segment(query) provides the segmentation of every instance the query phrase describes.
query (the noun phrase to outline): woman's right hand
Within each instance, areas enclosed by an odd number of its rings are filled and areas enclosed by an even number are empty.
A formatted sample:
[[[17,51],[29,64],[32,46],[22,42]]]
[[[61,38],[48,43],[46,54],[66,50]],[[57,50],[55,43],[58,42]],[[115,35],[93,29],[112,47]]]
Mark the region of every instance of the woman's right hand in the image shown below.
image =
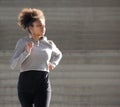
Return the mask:
[[[34,47],[34,43],[32,41],[27,44],[26,45],[26,50],[28,54],[30,54],[33,47]]]

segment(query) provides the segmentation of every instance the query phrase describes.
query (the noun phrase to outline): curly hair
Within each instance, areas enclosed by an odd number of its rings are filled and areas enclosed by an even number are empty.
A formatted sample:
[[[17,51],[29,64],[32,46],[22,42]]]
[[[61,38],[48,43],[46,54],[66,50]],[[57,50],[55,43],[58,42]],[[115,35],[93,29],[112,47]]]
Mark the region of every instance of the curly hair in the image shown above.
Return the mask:
[[[18,23],[21,27],[25,29],[29,27],[30,26],[32,26],[32,23],[37,20],[42,19],[46,20],[45,19],[45,17],[42,11],[42,10],[37,9],[33,8],[34,9],[30,8],[25,8],[19,13],[18,18]]]

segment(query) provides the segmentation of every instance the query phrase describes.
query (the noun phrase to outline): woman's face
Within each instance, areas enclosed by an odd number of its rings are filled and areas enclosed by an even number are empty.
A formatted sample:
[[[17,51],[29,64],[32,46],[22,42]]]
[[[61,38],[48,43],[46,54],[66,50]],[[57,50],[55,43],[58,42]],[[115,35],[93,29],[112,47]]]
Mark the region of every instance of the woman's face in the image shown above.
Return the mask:
[[[44,36],[46,30],[45,25],[45,20],[41,19],[40,20],[36,20],[38,21],[33,22],[33,26],[30,27],[30,29],[32,36],[35,36],[35,38],[40,38]]]

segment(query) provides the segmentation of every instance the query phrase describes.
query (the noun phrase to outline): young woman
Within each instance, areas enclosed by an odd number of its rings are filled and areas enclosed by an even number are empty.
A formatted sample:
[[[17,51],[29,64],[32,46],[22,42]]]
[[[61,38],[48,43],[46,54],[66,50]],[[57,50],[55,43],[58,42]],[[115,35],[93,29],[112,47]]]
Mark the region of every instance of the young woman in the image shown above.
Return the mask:
[[[18,24],[23,28],[29,32],[29,35],[18,40],[18,41],[15,48],[14,53],[11,60],[11,68],[13,69],[17,67],[20,67],[20,73],[18,81],[18,97],[20,101],[22,107],[33,107],[34,104],[34,107],[49,107],[51,96],[51,88],[49,78],[49,71],[53,70],[59,63],[62,57],[62,53],[61,52],[56,46],[53,41],[47,39],[47,37],[43,35],[45,35],[46,28],[45,27],[45,17],[42,11],[38,9],[24,8],[20,13],[18,17]]]

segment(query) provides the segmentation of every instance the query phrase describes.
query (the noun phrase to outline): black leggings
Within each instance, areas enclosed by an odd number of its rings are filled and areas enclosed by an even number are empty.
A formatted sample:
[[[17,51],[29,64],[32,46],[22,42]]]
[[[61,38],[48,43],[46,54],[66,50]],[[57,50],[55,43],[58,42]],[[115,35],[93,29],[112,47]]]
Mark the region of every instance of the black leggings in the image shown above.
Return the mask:
[[[18,82],[18,97],[20,101],[22,107],[33,107],[34,104],[34,107],[49,107],[51,96],[51,88],[49,78],[49,73],[45,71],[36,71],[32,70],[30,71],[25,71],[21,73],[20,74]]]

